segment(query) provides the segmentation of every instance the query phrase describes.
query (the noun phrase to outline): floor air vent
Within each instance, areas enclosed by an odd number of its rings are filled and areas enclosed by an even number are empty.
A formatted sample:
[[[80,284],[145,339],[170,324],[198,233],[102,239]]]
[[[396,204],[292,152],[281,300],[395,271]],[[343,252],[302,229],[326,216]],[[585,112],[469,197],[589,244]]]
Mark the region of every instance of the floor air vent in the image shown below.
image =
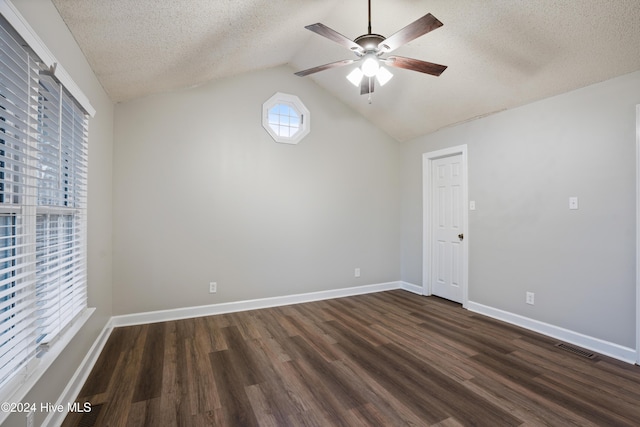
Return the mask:
[[[595,354],[586,350],[564,343],[556,343],[555,346],[564,350],[585,358],[592,359],[593,359],[597,356]]]
[[[76,427],[95,427],[99,413],[102,408],[103,404],[93,405],[90,412],[84,413],[81,418]]]

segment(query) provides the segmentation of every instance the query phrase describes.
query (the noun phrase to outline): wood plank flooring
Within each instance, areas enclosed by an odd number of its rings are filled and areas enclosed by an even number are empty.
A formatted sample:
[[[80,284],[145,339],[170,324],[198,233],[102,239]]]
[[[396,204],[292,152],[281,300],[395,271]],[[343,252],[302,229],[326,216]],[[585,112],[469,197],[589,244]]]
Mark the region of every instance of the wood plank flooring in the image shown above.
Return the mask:
[[[463,310],[459,305],[434,297],[423,297],[400,290],[275,308],[114,329],[77,400],[92,403],[92,413],[68,415],[62,426],[371,426],[640,426],[640,368],[599,355],[591,360],[555,347],[555,340]]]

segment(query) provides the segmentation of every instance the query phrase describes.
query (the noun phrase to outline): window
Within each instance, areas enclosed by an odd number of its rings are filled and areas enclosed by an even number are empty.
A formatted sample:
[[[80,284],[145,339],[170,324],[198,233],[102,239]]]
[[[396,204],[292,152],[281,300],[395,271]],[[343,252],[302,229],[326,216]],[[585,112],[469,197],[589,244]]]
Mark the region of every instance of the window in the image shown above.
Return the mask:
[[[88,120],[84,110],[47,65],[32,51],[4,18],[0,20],[0,389],[15,389],[28,378],[38,361],[87,307],[86,261],[87,132]]]
[[[263,104],[263,126],[275,141],[283,143],[296,144],[310,132],[310,121],[309,112],[299,98],[295,96],[281,93],[277,93]]]

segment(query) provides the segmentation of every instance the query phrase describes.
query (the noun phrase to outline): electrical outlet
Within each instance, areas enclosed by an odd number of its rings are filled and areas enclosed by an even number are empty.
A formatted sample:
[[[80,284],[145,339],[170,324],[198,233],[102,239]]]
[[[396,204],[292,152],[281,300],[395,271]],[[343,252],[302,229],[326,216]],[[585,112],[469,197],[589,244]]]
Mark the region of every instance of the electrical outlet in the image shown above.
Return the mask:
[[[577,210],[578,208],[578,197],[572,196],[573,197],[569,197],[569,209],[572,210]]]
[[[355,268],[354,272],[354,276],[357,278],[361,276],[360,268]]]
[[[534,305],[534,300],[535,294],[532,292],[526,292],[526,304],[533,305]]]
[[[210,282],[209,285],[209,293],[216,293],[217,291],[217,282]]]

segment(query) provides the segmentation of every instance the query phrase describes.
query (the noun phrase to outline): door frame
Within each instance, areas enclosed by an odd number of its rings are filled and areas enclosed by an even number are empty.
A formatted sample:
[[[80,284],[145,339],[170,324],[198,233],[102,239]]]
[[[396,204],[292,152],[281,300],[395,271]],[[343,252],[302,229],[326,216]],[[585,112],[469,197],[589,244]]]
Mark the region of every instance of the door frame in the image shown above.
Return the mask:
[[[636,364],[640,364],[640,267],[640,215],[640,103],[636,107],[636,222],[636,303]]]
[[[463,256],[462,288],[463,299],[462,306],[466,309],[468,301],[468,259],[469,261],[468,248],[469,237],[468,228],[468,210],[469,206],[468,197],[468,173],[467,144],[461,145],[424,153],[422,157],[423,165],[423,255],[422,263],[423,279],[423,295],[432,295],[431,271],[430,266],[432,263],[432,245],[433,227],[431,211],[433,189],[431,176],[433,160],[444,158],[456,155],[461,155],[462,162],[463,202],[463,230],[465,243],[462,248]]]

